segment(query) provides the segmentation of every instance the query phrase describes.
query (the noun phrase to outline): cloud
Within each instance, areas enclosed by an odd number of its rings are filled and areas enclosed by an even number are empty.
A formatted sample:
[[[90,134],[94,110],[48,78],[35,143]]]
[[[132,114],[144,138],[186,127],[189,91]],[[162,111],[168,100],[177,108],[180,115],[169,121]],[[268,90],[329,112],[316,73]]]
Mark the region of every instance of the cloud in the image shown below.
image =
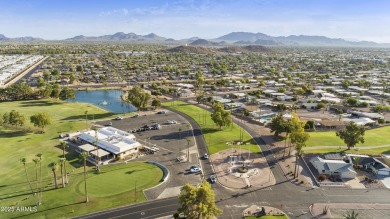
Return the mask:
[[[136,8],[130,11],[130,14],[135,15],[145,16],[148,15],[164,15],[166,11],[167,11],[169,6],[168,3],[165,4],[161,6],[157,6],[144,8]]]
[[[129,14],[129,10],[125,8],[120,8],[122,9],[116,9],[107,11],[103,11],[99,13],[100,18],[101,17],[118,16],[127,16]]]

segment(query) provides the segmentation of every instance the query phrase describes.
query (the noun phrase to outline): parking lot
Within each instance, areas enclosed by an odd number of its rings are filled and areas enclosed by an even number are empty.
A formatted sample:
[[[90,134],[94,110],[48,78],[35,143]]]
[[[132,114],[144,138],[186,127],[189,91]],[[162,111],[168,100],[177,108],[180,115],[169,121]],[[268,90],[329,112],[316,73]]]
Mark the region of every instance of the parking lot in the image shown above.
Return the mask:
[[[151,148],[155,147],[159,150],[155,154],[147,153],[135,159],[139,161],[148,161],[152,160],[163,164],[170,170],[170,176],[168,181],[162,185],[145,193],[150,198],[157,198],[166,188],[170,188],[182,186],[186,183],[197,184],[201,182],[201,173],[191,173],[189,170],[191,166],[200,164],[197,155],[197,151],[192,131],[192,128],[188,122],[182,117],[170,111],[164,110],[166,114],[157,114],[158,111],[154,112],[140,113],[138,117],[134,118],[130,117],[122,118],[117,120],[101,121],[96,123],[103,126],[111,125],[116,128],[126,131],[131,132],[134,130],[138,130],[138,132],[133,133],[141,144]],[[159,124],[161,129],[140,131],[139,129],[146,125],[150,127],[153,124]],[[181,162],[177,161],[179,157],[186,157],[188,150],[190,153],[190,162],[185,161]],[[170,189],[172,195],[176,195],[179,189]]]

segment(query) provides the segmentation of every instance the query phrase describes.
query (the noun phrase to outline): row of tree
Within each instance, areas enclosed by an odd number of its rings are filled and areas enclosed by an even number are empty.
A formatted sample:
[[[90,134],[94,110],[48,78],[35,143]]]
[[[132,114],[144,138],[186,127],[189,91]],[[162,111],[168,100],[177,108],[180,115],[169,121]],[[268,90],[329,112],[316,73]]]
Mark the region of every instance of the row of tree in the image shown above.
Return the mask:
[[[280,113],[275,117],[271,120],[271,133],[274,133],[275,137],[279,136],[281,133],[285,133],[285,147],[283,155],[284,158],[286,151],[288,146],[289,150],[288,154],[291,155],[291,148],[295,146],[296,154],[296,160],[295,173],[294,177],[298,176],[297,164],[298,160],[302,154],[303,149],[306,145],[306,142],[310,137],[308,133],[306,133],[304,128],[305,124],[301,121],[296,113],[292,112],[291,114],[291,118],[285,119],[281,113]],[[286,143],[289,141],[289,144]]]
[[[21,113],[15,110],[11,110],[13,111],[3,113],[2,116],[0,113],[0,125],[10,126],[16,128],[16,129],[25,126],[26,119],[24,114]],[[40,128],[42,133],[44,133],[44,128],[49,125],[51,124],[51,117],[48,113],[44,112],[40,113],[37,113],[31,116],[30,117],[30,122],[36,127]]]
[[[0,101],[9,101],[26,100],[46,98],[50,98],[49,97],[63,100],[74,99],[75,97],[75,91],[69,87],[65,87],[61,89],[58,84],[53,84],[45,83],[37,89],[33,90],[26,82],[19,83],[13,84],[5,88],[0,88]]]

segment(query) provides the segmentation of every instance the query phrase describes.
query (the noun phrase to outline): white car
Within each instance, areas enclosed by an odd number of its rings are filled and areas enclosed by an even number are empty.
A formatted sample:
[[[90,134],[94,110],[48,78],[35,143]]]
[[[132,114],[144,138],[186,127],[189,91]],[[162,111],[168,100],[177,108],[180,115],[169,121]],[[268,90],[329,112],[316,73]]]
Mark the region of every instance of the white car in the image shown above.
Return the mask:
[[[215,175],[211,175],[209,178],[210,183],[212,183],[212,184],[216,182],[216,176]]]
[[[119,117],[114,118],[114,120],[122,120],[124,118],[117,116]]]
[[[197,173],[201,172],[201,169],[198,167],[192,167],[190,170],[191,173]]]

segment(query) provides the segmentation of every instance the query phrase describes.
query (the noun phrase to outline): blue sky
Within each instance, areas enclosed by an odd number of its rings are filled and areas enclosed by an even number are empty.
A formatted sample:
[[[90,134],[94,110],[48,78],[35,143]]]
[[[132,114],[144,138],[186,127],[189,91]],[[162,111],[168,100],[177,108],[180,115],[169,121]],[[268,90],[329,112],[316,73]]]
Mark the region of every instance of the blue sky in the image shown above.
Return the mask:
[[[119,32],[143,34],[155,33],[161,36],[179,39],[195,36],[203,38],[214,38],[235,31],[259,32],[275,36],[302,35],[317,35],[354,40],[365,40],[390,43],[390,0],[384,0],[175,0],[171,1],[155,0],[106,0],[50,0],[0,0],[0,33],[9,37],[32,36],[47,39],[62,39],[80,35],[95,36]]]

